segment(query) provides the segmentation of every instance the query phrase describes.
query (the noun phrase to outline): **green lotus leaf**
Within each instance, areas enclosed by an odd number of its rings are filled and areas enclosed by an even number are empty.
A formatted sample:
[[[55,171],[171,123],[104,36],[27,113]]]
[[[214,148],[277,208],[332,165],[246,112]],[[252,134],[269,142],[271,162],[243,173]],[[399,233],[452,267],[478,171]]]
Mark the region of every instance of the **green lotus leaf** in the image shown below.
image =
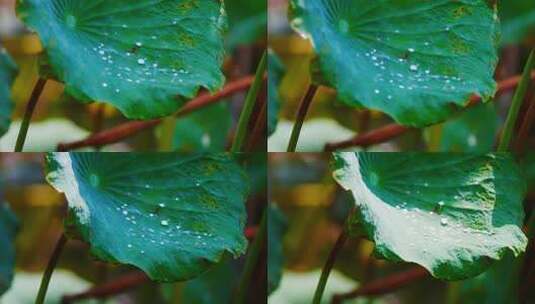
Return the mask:
[[[5,49],[0,45],[0,136],[5,134],[9,128],[11,121],[11,114],[13,109],[13,105],[11,99],[11,88],[17,73],[17,68],[14,62],[7,53]]]
[[[526,191],[526,185],[517,166],[509,154],[500,154],[402,153],[336,153],[335,158],[335,178],[342,187],[351,191],[355,201],[357,211],[353,222],[358,221],[366,236],[375,243],[375,254],[388,260],[413,262],[421,265],[430,271],[433,276],[447,280],[458,280],[476,276],[486,270],[494,260],[500,260],[509,250],[516,256],[525,250],[527,239],[520,228],[524,217],[522,202]]]
[[[485,0],[461,0],[457,1],[443,0],[430,1],[420,0],[358,0],[354,1],[336,0],[291,0],[290,9],[293,28],[312,41],[317,57],[313,65],[314,75],[321,75],[315,79],[336,89],[340,99],[349,105],[383,111],[403,125],[419,127],[441,122],[447,118],[458,108],[466,105],[470,96],[475,93],[486,100],[495,93],[496,87],[493,75],[497,62],[497,47],[499,24],[496,12]]]
[[[143,0],[138,1],[120,0],[91,1],[85,0],[18,0],[17,13],[27,25],[38,33],[46,53],[50,71],[66,85],[66,92],[72,95],[106,102],[115,106],[128,118],[145,119],[165,116],[174,112],[189,99],[196,95],[200,87],[215,91],[223,85],[224,78],[220,70],[224,54],[223,33],[226,28],[226,17],[222,1],[176,0],[169,1]]]
[[[0,251],[0,295],[7,291],[11,285],[13,279],[15,262],[15,247],[14,242],[19,226],[18,220],[9,208],[5,203],[0,203],[0,248],[3,248]]]
[[[69,214],[66,223],[69,235],[75,235],[90,244],[92,253],[101,260],[133,265],[145,271],[152,280],[171,282],[193,278],[224,258],[229,253],[236,256],[244,253],[247,244],[243,231],[246,215],[244,205],[247,189],[245,176],[237,163],[226,154],[194,154],[187,156],[175,153],[161,154],[117,153],[51,153],[46,156],[47,170],[47,180],[59,191],[65,193],[69,207]]]
[[[275,53],[269,50],[268,57],[269,72],[268,77],[268,136],[272,135],[275,131],[277,126],[278,119],[278,115],[280,111],[281,103],[279,91],[279,87],[285,70],[283,64]]]
[[[270,294],[278,288],[282,276],[284,255],[283,256],[282,239],[287,227],[286,219],[276,205],[270,204],[268,207],[268,294]]]

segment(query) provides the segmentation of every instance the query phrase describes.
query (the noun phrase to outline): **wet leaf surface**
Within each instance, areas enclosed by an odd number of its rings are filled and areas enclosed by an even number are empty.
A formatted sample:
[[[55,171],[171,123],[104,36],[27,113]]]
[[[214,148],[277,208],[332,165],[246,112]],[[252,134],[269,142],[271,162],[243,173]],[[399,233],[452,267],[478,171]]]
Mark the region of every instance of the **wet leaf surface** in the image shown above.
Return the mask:
[[[66,91],[79,98],[103,101],[113,105],[129,118],[145,119],[165,116],[174,112],[189,99],[195,96],[200,87],[215,91],[223,85],[224,78],[220,70],[224,53],[222,33],[226,28],[226,16],[221,1],[178,0],[168,1],[142,0],[133,2],[128,0],[100,1],[70,0],[63,1],[49,0],[26,0],[19,2],[17,9],[18,15],[27,25],[38,33],[47,55],[46,61],[55,77],[66,84]]]
[[[411,153],[336,153],[335,178],[342,187],[352,192],[358,210],[353,221],[359,221],[367,237],[375,242],[375,253],[388,260],[412,262],[424,266],[438,279],[457,280],[475,276],[486,270],[494,260],[500,260],[509,250],[516,256],[525,250],[527,239],[520,228],[524,217],[522,203],[526,190],[526,185],[512,157],[507,154],[451,154],[437,153],[433,154]]]
[[[402,124],[411,126],[420,127],[440,122],[448,118],[456,109],[465,105],[472,94],[480,95],[485,100],[494,94],[496,86],[493,75],[497,61],[498,19],[494,10],[483,0],[462,0],[412,1],[394,0],[382,1],[360,0],[356,1],[334,0],[292,0],[290,4],[292,26],[312,42],[317,56],[313,68],[316,80],[336,89],[341,100],[350,105],[383,111]]]
[[[134,265],[147,273],[153,280],[169,282],[190,279],[202,273],[228,255],[238,256],[244,253],[247,243],[243,235],[246,214],[244,205],[247,191],[245,176],[235,161],[225,154],[202,155],[160,154],[51,153],[47,155],[47,179],[59,192],[64,192],[69,204],[69,215],[66,223],[70,235],[75,235],[90,244],[92,254],[105,261]]]

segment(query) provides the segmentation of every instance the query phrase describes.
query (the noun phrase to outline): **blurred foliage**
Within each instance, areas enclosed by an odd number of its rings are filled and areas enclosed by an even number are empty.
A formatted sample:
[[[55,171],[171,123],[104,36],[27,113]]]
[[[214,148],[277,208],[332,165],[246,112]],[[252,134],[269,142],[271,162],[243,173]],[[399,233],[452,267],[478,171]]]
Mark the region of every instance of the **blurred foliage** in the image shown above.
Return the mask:
[[[281,107],[281,102],[278,90],[281,79],[285,71],[285,69],[280,60],[272,51],[269,51],[268,56],[268,67],[269,71],[268,78],[268,136],[272,135],[276,128],[280,109]]]
[[[527,0],[507,0],[505,1],[500,1],[498,6],[502,25],[502,37],[501,41],[502,45],[512,44],[520,42],[524,39],[529,37],[529,35],[535,34],[535,2]]]
[[[59,143],[80,140],[88,136],[90,132],[75,125],[72,121],[60,118],[54,118],[38,122],[32,123],[31,127],[28,132],[24,149],[24,152],[42,152],[55,151]],[[0,138],[0,151],[10,151],[14,150],[15,145],[20,127],[21,123],[19,120],[12,123],[10,128],[6,135]]]
[[[59,304],[63,295],[68,294],[73,294],[85,291],[91,287],[91,283],[77,276],[73,273],[68,271],[59,269],[54,272],[53,277],[50,283],[45,301],[45,304]],[[42,274],[19,272],[14,280],[12,288],[1,298],[2,304],[34,304],[41,281]],[[112,300],[105,301],[93,300],[83,300],[76,302],[82,304],[118,304],[120,301]]]
[[[287,224],[283,214],[279,210],[275,204],[269,204],[268,209],[268,294],[275,290],[279,285],[282,275],[283,261],[284,259],[282,249],[282,240]]]
[[[229,137],[232,125],[232,114],[228,104],[224,102],[214,104],[188,115],[176,118],[172,147],[173,150],[181,152],[216,152],[226,150],[226,144]]]
[[[500,123],[498,115],[496,111],[494,103],[479,103],[454,117],[443,124],[436,125],[425,129],[424,137],[427,141],[429,151],[432,152],[478,152],[482,153],[494,150],[494,144],[496,140]],[[433,140],[440,142],[431,142]]]
[[[321,274],[321,270],[301,273],[288,271],[284,273],[280,288],[272,295],[268,299],[268,304],[308,304],[312,302],[313,294]],[[358,286],[358,283],[337,271],[333,271],[330,275],[324,293],[321,303],[326,304],[331,303],[331,299],[333,295],[350,291]],[[358,299],[356,300],[345,301],[344,304],[376,304],[385,303],[385,301],[379,300]]]
[[[265,39],[267,23],[267,1],[261,0],[225,0],[225,6],[229,20],[229,31],[226,43],[228,48],[232,49],[238,46],[252,43],[259,39]]]
[[[15,253],[14,242],[18,229],[19,224],[17,218],[12,212],[7,204],[1,201],[0,206],[0,248],[3,248],[0,251],[0,296],[7,290],[8,290],[12,282],[14,273]]]
[[[296,150],[297,152],[318,151],[322,151],[327,143],[350,139],[357,133],[340,125],[337,121],[326,118],[320,118],[318,119],[310,119],[304,123],[300,135],[299,141]],[[281,120],[274,134],[268,138],[268,148],[270,152],[285,152],[287,149],[290,136],[293,126],[293,122]]]

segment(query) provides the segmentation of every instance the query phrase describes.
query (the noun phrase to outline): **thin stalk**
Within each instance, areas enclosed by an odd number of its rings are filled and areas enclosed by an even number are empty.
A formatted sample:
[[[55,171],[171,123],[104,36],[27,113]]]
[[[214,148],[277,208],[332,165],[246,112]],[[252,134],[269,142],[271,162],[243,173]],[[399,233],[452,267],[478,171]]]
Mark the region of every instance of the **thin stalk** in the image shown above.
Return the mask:
[[[244,107],[241,113],[235,137],[230,151],[234,153],[242,151],[243,145],[246,137],[250,119],[259,92],[261,87],[266,69],[267,63],[267,56],[266,52],[264,52],[261,59],[256,71],[254,82],[249,90],[245,100]]]
[[[245,264],[244,270],[241,278],[239,283],[234,304],[242,304],[246,302],[247,294],[249,290],[249,286],[252,280],[252,276],[259,259],[262,250],[265,246],[265,244],[267,237],[267,210],[265,210],[263,215],[259,229],[256,234],[256,236],[248,251],[248,255]]]
[[[525,98],[529,83],[531,80],[531,71],[535,65],[535,50],[532,50],[529,56],[523,72],[522,77],[520,81],[513,97],[512,102],[501,138],[498,148],[498,152],[504,152],[508,151],[514,134],[514,130],[516,126],[516,121],[522,104]]]
[[[265,99],[262,103],[261,108],[259,112],[259,116],[248,140],[248,144],[247,151],[254,152],[253,150],[257,144],[261,147],[265,146],[266,132],[266,104]],[[263,143],[259,142],[264,139]]]
[[[15,148],[15,152],[22,152],[26,138],[29,127],[30,122],[35,108],[41,94],[45,86],[47,79],[39,78],[33,90],[29,101],[27,105],[25,113],[21,125],[17,139]]]
[[[322,270],[321,276],[316,289],[312,303],[315,304],[320,304],[326,285],[329,275],[334,265],[335,260],[338,254],[344,245],[348,237],[347,228],[344,227],[343,231],[342,231],[330,253],[328,258]]]
[[[58,261],[65,244],[66,244],[67,240],[66,236],[62,233],[57,243],[50,259],[47,266],[42,278],[41,283],[35,303],[36,304],[43,304],[45,299],[50,280],[55,267],[56,267]]]
[[[171,116],[163,119],[160,127],[159,146],[159,150],[164,152],[173,150],[173,144],[174,136],[176,125],[177,117]]]
[[[523,154],[525,151],[525,145],[527,141],[529,133],[535,121],[535,93],[528,106],[528,109],[525,114],[522,122],[518,132],[517,138],[515,139],[514,150],[519,154]]]
[[[318,88],[317,85],[312,84],[308,87],[307,91],[300,104],[299,107],[295,123],[294,124],[290,139],[288,146],[287,152],[295,152],[301,131],[306,115],[314,97]]]

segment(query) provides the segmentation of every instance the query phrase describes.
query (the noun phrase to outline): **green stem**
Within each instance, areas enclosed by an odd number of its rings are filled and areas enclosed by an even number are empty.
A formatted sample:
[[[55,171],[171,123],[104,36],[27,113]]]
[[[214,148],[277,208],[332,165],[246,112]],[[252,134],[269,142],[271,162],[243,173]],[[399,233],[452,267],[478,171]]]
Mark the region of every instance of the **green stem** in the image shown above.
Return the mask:
[[[245,264],[244,270],[241,278],[239,284],[235,299],[234,304],[241,304],[245,303],[247,297],[246,296],[249,290],[249,285],[251,281],[253,273],[258,262],[261,253],[263,248],[265,247],[265,243],[267,238],[267,208],[263,214],[260,226],[255,238],[248,251],[248,255]]]
[[[504,152],[508,151],[513,137],[514,130],[516,126],[516,122],[521,106],[525,98],[526,93],[531,79],[531,71],[535,65],[535,50],[532,50],[523,71],[522,77],[520,81],[513,97],[511,107],[509,111],[501,138],[498,148],[498,152]]]
[[[300,104],[299,107],[295,123],[294,124],[289,143],[288,147],[287,152],[295,152],[301,131],[306,115],[314,97],[318,88],[317,85],[312,84],[308,87],[307,91]]]
[[[62,251],[67,241],[65,234],[62,234],[57,243],[42,278],[41,283],[38,294],[36,299],[35,304],[43,304],[45,299],[50,280],[55,267],[56,266]]]
[[[253,83],[249,90],[245,100],[244,107],[241,113],[235,137],[230,151],[234,153],[242,151],[244,142],[246,137],[250,119],[253,111],[256,100],[262,84],[267,64],[267,55],[265,51],[261,59],[256,71],[255,78]]]
[[[160,127],[159,146],[159,150],[164,152],[173,150],[173,144],[174,136],[176,125],[177,117],[171,116],[163,119]]]
[[[39,78],[33,90],[29,101],[27,105],[23,120],[22,121],[15,147],[15,152],[22,152],[26,138],[32,116],[36,105],[43,90],[47,80],[42,78]]]
[[[315,292],[312,304],[320,304],[326,285],[329,275],[334,265],[337,256],[340,251],[345,243],[348,237],[347,228],[344,228],[331,251],[327,260],[324,266]]]

